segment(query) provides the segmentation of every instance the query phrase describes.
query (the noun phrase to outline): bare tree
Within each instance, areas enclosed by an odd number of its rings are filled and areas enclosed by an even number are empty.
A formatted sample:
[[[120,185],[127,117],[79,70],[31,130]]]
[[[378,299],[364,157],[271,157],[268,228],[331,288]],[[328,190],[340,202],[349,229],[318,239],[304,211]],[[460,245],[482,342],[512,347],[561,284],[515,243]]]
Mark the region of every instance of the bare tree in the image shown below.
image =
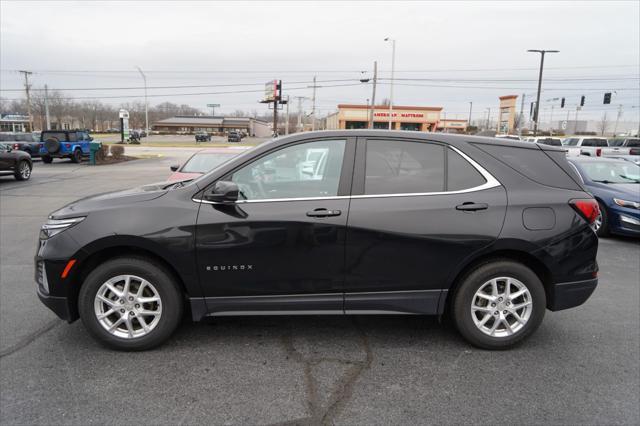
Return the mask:
[[[607,112],[604,112],[602,117],[601,119],[597,124],[597,129],[603,137],[606,132],[608,128],[609,124],[609,122],[607,116]]]

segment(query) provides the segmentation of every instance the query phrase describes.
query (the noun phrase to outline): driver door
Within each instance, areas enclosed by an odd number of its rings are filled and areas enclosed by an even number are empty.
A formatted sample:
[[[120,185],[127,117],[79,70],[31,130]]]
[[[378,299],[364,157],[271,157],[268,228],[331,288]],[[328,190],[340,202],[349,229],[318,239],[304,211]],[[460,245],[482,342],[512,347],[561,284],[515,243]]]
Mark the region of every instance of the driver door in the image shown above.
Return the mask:
[[[200,279],[210,312],[244,311],[342,311],[342,289],[344,282],[345,238],[351,180],[356,140],[345,138],[306,141],[279,148],[237,169],[220,180],[234,181],[240,189],[239,200],[233,204],[219,204],[203,201],[199,211],[196,236],[197,261]]]

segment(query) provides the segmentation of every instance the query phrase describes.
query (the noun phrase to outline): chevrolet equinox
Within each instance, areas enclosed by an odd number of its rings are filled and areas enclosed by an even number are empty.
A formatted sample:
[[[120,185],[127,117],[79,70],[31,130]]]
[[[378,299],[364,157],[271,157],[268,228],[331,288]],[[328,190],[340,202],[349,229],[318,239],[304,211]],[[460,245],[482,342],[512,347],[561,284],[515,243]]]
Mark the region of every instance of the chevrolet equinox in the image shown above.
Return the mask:
[[[502,349],[511,347],[536,331],[547,309],[555,311],[578,306],[587,300],[597,286],[597,238],[591,226],[598,214],[598,204],[586,190],[558,147],[472,136],[368,130],[349,130],[305,133],[273,140],[237,156],[195,180],[151,185],[82,199],[53,212],[41,229],[35,263],[38,296],[59,317],[70,322],[80,318],[92,336],[107,346],[124,350],[145,350],[166,341],[178,325],[186,308],[195,322],[209,316],[252,315],[389,314],[449,315],[464,338],[479,348]]]

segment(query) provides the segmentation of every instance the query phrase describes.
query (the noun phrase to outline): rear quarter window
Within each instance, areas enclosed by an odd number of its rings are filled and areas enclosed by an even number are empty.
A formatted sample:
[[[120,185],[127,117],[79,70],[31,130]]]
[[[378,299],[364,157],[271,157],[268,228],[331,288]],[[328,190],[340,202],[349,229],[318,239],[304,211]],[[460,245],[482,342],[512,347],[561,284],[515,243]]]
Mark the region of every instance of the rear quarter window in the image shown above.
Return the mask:
[[[581,186],[576,182],[575,172],[572,172],[563,151],[552,151],[546,152],[540,149],[534,149],[496,145],[473,144],[478,148],[505,164],[520,174],[537,183],[547,186],[566,189],[577,190],[582,190]]]

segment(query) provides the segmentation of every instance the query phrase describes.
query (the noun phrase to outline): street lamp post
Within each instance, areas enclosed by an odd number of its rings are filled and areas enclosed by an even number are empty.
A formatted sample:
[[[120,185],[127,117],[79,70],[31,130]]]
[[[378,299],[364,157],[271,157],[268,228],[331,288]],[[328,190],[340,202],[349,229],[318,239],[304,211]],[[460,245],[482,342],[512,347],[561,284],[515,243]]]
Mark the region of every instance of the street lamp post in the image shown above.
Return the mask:
[[[383,40],[386,41],[391,41],[392,45],[392,65],[391,72],[390,95],[389,119],[389,130],[393,129],[392,128],[393,112],[393,104],[394,84],[395,62],[395,52],[396,40],[388,37]]]
[[[533,136],[535,137],[537,134],[539,118],[539,108],[541,89],[543,71],[545,54],[548,53],[558,53],[558,50],[541,50],[531,49],[527,51],[530,52],[540,53],[541,57],[538,83],[536,103],[534,115],[534,132]]]
[[[148,109],[147,88],[147,82],[145,74],[143,72],[139,66],[137,68],[142,77],[144,82],[145,104],[145,131],[148,136],[149,133],[148,113]]]

